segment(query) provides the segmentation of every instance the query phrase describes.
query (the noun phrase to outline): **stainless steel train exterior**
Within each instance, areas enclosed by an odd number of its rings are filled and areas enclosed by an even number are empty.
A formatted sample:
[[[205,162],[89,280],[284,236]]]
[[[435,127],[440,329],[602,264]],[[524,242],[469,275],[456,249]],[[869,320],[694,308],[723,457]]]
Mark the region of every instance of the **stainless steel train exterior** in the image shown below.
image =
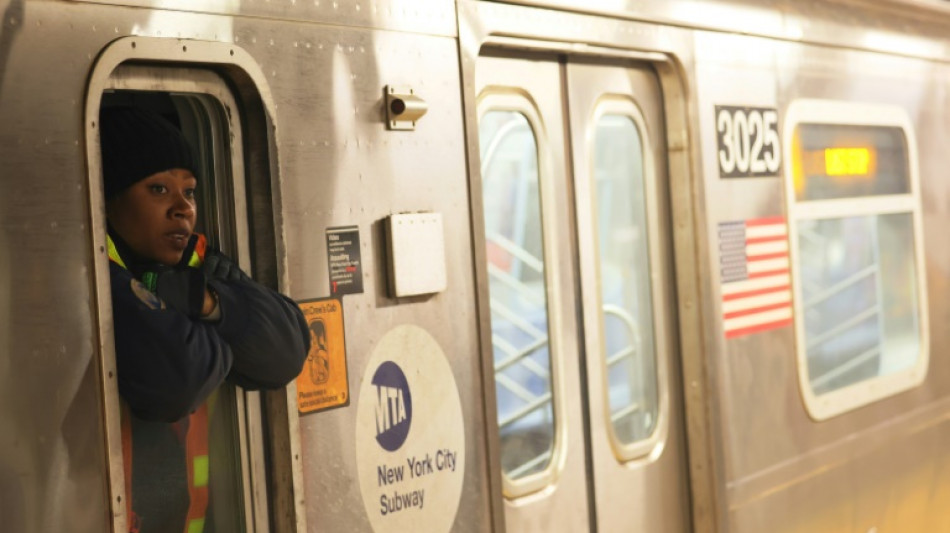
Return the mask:
[[[283,392],[228,391],[229,427],[218,432],[218,487],[212,497],[219,531],[475,531],[950,532],[950,361],[945,359],[950,281],[948,150],[950,136],[950,4],[937,0],[548,0],[504,2],[473,0],[0,0],[0,529],[11,532],[127,531],[97,121],[100,107],[132,102],[173,112],[207,161],[202,204],[205,229],[255,277],[344,325],[333,335],[335,390],[303,375]],[[395,365],[401,379],[380,378]]]

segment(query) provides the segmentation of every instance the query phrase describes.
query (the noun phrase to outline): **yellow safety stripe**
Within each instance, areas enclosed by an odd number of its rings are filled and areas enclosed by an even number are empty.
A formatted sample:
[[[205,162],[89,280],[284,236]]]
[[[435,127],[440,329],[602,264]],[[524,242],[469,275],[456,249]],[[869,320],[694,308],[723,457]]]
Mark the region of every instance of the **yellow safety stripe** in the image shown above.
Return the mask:
[[[112,238],[107,233],[107,247],[109,259],[116,263],[123,268],[128,269],[127,265],[124,262],[119,254]],[[188,263],[189,268],[190,267],[196,268],[202,266],[202,260],[197,251],[193,251]]]
[[[202,261],[197,252],[193,251],[191,258],[189,259],[188,266],[195,268],[202,266]]]
[[[198,518],[189,520],[187,528],[187,533],[203,533],[205,521],[205,518]]]
[[[111,237],[107,233],[107,241],[108,255],[109,259],[116,263],[123,268],[128,269],[127,265],[124,262],[120,256]]]
[[[208,455],[198,455],[193,458],[193,478],[192,482],[194,487],[203,487],[208,485],[209,477],[209,459]]]

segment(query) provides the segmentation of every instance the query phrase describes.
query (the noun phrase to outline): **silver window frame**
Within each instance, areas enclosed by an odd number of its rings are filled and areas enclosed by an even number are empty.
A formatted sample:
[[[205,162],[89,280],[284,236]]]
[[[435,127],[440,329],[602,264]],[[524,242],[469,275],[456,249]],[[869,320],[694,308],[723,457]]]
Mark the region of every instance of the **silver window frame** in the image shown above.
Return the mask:
[[[790,103],[785,115],[783,148],[785,153],[785,192],[788,217],[796,347],[799,386],[808,415],[817,422],[828,419],[918,386],[925,380],[929,364],[930,346],[927,285],[926,281],[922,214],[917,144],[912,121],[903,108],[889,105],[814,99],[799,99]],[[803,315],[802,280],[797,268],[799,244],[797,222],[805,220],[905,213],[912,215],[914,240],[915,272],[917,279],[920,350],[914,366],[896,373],[869,379],[820,395],[814,393],[809,380]],[[793,179],[793,134],[799,124],[815,124],[896,127],[901,129],[906,139],[910,193],[825,200],[796,201]]]
[[[102,97],[107,90],[140,90],[203,94],[217,99],[230,113],[232,139],[227,161],[216,160],[214,165],[229,164],[234,213],[246,212],[245,177],[238,104],[225,79],[213,71],[214,66],[237,68],[253,83],[267,113],[273,118],[275,107],[266,80],[257,63],[245,50],[228,43],[145,37],[125,37],[114,41],[101,53],[91,74],[85,104],[85,130],[91,233],[94,257],[99,358],[103,398],[104,423],[113,532],[123,533],[129,529],[126,511],[119,400],[116,369],[108,259],[106,248],[106,224],[98,120]],[[285,504],[290,507],[290,516],[270,504],[266,466],[264,426],[259,392],[236,390],[244,498],[244,514],[247,531],[269,533],[271,515],[278,516],[278,526],[291,531],[306,531],[302,469],[300,459],[299,420],[296,408],[296,385],[291,381],[284,392],[287,410],[278,409],[277,415],[269,417],[271,429],[277,428],[279,440],[286,441],[292,475],[275,477],[281,485],[273,488],[276,493],[293,495]],[[235,216],[233,237],[243,268],[249,267],[249,236],[246,216],[240,224]],[[286,293],[289,283],[284,260],[279,260],[279,288]],[[275,174],[272,178],[275,212],[279,213],[279,178]],[[281,236],[278,213],[276,233]],[[285,251],[278,241],[278,250]]]
[[[647,233],[649,256],[652,326],[654,337],[654,364],[657,400],[657,419],[650,437],[625,444],[617,437],[611,418],[609,398],[609,374],[604,351],[606,344],[602,295],[600,291],[596,291],[598,318],[597,343],[597,356],[604,369],[601,386],[605,420],[609,441],[616,458],[620,463],[627,463],[651,454],[662,447],[668,434],[669,407],[668,372],[667,357],[660,355],[670,352],[668,323],[667,318],[670,314],[669,303],[664,300],[664,290],[661,283],[656,283],[658,272],[662,272],[664,256],[661,241],[658,207],[660,201],[657,188],[656,164],[651,149],[651,139],[642,113],[634,101],[628,96],[607,94],[600,97],[594,109],[590,124],[591,128],[596,128],[600,119],[606,115],[619,115],[630,119],[639,134],[642,150]],[[596,181],[592,178],[590,182],[590,214],[592,221],[594,249],[599,251],[601,236],[596,218],[598,213]],[[587,133],[590,175],[595,176],[595,154],[596,130]],[[597,287],[602,287],[600,253],[594,257]]]
[[[519,113],[525,117],[534,134],[537,150],[542,239],[544,250],[544,271],[548,321],[548,340],[550,357],[552,406],[554,417],[554,440],[547,468],[539,472],[514,480],[502,472],[503,496],[511,501],[528,496],[556,483],[566,461],[565,447],[568,427],[563,418],[565,414],[563,376],[563,353],[560,346],[559,332],[563,330],[559,311],[563,306],[559,292],[551,289],[559,286],[557,280],[566,275],[557,260],[561,246],[553,229],[555,212],[547,206],[556,205],[556,191],[551,179],[550,145],[540,113],[529,95],[506,88],[487,88],[478,98],[476,105],[476,115],[479,121],[487,113],[493,111],[505,111]],[[497,411],[494,415],[497,424]]]

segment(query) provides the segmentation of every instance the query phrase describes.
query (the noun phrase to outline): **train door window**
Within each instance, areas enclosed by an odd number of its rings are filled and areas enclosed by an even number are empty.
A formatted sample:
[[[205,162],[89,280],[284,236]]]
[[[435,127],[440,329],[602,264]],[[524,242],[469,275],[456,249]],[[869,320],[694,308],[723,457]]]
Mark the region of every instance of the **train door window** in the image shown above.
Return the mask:
[[[249,272],[248,235],[244,198],[243,154],[241,148],[241,124],[236,103],[223,79],[210,72],[187,69],[147,69],[143,67],[120,67],[113,74],[109,87],[102,96],[101,107],[128,106],[144,108],[158,113],[180,129],[195,151],[198,160],[197,221],[195,231],[205,234],[210,244],[235,259],[244,270]],[[262,482],[263,447],[256,393],[245,392],[225,383],[215,391],[206,403],[209,418],[207,452],[195,458],[188,472],[194,487],[206,487],[209,503],[206,516],[189,517],[187,532],[266,530],[266,504]],[[133,453],[133,471],[137,464]]]
[[[600,311],[601,359],[605,369],[607,402],[614,448],[625,458],[631,458],[630,444],[647,439],[653,434],[658,418],[657,370],[654,337],[653,310],[647,219],[644,154],[639,114],[634,105],[624,100],[607,100],[600,103],[595,122],[593,147],[594,209],[598,239],[598,270],[600,293]]]
[[[791,230],[797,342],[801,385],[811,417],[822,420],[921,383],[928,365],[927,307],[923,269],[921,212],[916,159],[916,145],[910,120],[900,108],[808,100],[793,103],[789,108],[786,129],[788,163],[786,187]]]
[[[549,331],[549,316],[545,269],[545,251],[542,218],[542,167],[539,163],[539,140],[536,116],[527,102],[515,98],[511,106],[488,107],[480,116],[479,127],[491,319],[502,470],[508,481],[519,487],[519,481],[543,476],[552,464],[557,426],[552,375],[552,353]]]

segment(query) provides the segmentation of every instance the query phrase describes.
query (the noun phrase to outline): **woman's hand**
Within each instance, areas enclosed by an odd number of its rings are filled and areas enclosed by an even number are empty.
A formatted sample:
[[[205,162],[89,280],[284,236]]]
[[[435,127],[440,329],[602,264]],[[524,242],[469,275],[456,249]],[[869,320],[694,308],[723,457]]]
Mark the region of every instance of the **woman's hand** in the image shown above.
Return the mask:
[[[218,250],[209,247],[206,252],[202,269],[208,279],[216,279],[226,281],[249,281],[250,279],[237,265],[235,262]]]

